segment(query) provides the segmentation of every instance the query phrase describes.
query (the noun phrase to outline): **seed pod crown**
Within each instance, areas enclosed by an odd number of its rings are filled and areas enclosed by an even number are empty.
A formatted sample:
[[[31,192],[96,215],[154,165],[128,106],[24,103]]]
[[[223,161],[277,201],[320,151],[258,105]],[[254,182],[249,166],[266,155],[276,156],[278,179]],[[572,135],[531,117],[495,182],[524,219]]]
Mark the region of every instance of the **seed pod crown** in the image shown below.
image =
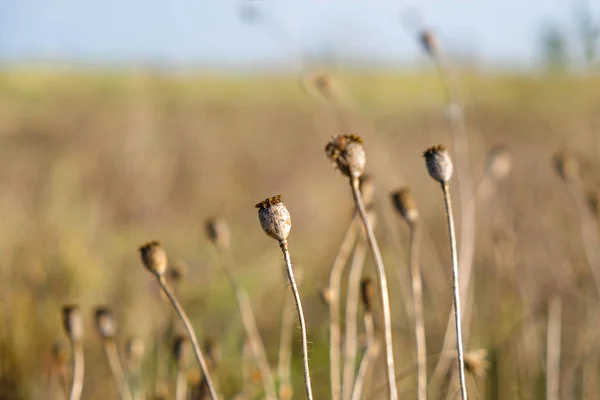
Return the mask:
[[[258,209],[259,221],[264,232],[270,237],[281,242],[286,240],[289,235],[291,228],[291,218],[288,210],[282,201],[282,195],[278,195],[267,199],[255,205]]]
[[[362,137],[355,135],[338,135],[331,138],[327,144],[325,150],[327,156],[335,167],[337,168],[345,175],[352,178],[360,178],[364,171],[366,163],[366,156],[364,151]]]
[[[453,173],[453,164],[449,154],[445,146],[441,145],[437,145],[426,150],[423,154],[426,160],[426,166],[431,177],[435,180],[443,184],[448,182],[451,178]]]
[[[166,252],[160,243],[160,242],[155,240],[140,246],[139,250],[143,264],[149,271],[159,276],[164,275],[167,269],[168,262]]]

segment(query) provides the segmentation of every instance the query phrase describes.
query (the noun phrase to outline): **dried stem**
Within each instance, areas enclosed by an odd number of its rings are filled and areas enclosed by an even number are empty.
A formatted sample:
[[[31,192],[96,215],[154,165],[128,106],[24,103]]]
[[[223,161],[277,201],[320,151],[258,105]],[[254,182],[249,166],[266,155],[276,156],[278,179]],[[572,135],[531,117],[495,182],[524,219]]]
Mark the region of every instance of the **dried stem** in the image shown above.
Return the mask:
[[[464,365],[464,360],[461,323],[461,309],[459,283],[458,264],[456,240],[452,207],[448,183],[441,184],[443,190],[447,219],[448,231],[450,242],[452,261],[453,294],[454,296],[454,312],[456,332],[456,339],[458,358],[457,357],[459,376],[459,381],[462,400],[467,400],[467,396],[465,376]]]
[[[330,272],[329,287],[331,297],[328,302],[330,318],[330,369],[331,391],[332,400],[340,400],[341,396],[341,359],[340,354],[341,350],[340,317],[340,299],[341,285],[343,269],[346,264],[356,240],[358,231],[357,217],[353,217],[347,229],[337,255]]]
[[[265,392],[266,399],[271,400],[277,399],[275,384],[264,346],[257,327],[256,321],[247,292],[240,287],[229,267],[223,264],[221,265],[226,274],[231,287],[235,294],[236,299],[242,322],[248,341],[254,359],[260,372]],[[229,253],[229,258],[232,265],[233,257]]]
[[[357,344],[357,324],[358,306],[360,299],[360,283],[367,252],[366,240],[363,233],[361,238],[357,241],[350,267],[348,282],[348,290],[346,303],[345,326],[345,346],[343,376],[343,388],[342,392],[344,400],[350,400],[353,386],[356,363],[358,345]]]
[[[201,349],[198,343],[194,329],[185,312],[179,303],[177,299],[168,285],[164,276],[165,275],[156,275],[159,284],[164,292],[167,296],[183,323],[190,339],[198,362],[202,373],[204,382],[208,389],[211,400],[218,400],[218,397],[212,378]]]
[[[291,261],[287,240],[284,239],[279,241],[280,247],[283,253],[288,276],[295,300],[301,330],[302,342],[302,350],[304,370],[304,375],[306,394],[308,400],[312,400],[313,398],[309,366],[308,357],[308,348],[307,331],[301,300],[294,276]]]
[[[350,178],[350,182],[354,199],[366,231],[367,239],[372,251],[377,269],[377,274],[380,291],[381,303],[383,313],[384,325],[384,337],[386,356],[388,386],[389,396],[390,400],[398,400],[397,389],[395,378],[395,372],[391,318],[390,303],[387,285],[387,280],[384,266],[381,254],[365,208],[360,191],[358,178]]]
[[[83,388],[84,374],[84,359],[83,346],[81,342],[77,340],[78,341],[71,340],[73,363],[73,379],[69,396],[69,400],[80,400]]]
[[[176,377],[175,400],[186,400],[187,396],[187,380],[186,371],[181,368],[177,369]]]
[[[561,347],[561,330],[562,308],[562,303],[561,299],[558,295],[550,298],[548,302],[548,315],[547,338],[547,355],[546,378],[546,400],[559,400],[560,367]]]
[[[122,400],[132,400],[132,396],[125,377],[122,366],[114,340],[110,339],[103,340],[104,351],[110,366],[111,372],[117,384],[119,390],[120,396]]]
[[[283,301],[284,301],[281,324],[280,343],[278,358],[279,397],[283,399],[283,391],[287,390],[291,390],[291,364],[292,352],[293,330],[293,315],[290,311],[291,305],[291,300],[289,296],[285,296]]]
[[[352,392],[351,400],[361,400],[365,379],[370,366],[374,362],[378,355],[380,350],[380,346],[376,337],[372,313],[369,311],[365,311],[364,316],[364,322],[366,338],[366,344]]]
[[[410,264],[411,278],[413,297],[413,306],[417,355],[417,364],[418,374],[417,373],[418,400],[427,400],[427,375],[426,352],[426,341],[423,310],[422,284],[419,260],[420,232],[420,227],[418,222],[414,222],[410,224]]]

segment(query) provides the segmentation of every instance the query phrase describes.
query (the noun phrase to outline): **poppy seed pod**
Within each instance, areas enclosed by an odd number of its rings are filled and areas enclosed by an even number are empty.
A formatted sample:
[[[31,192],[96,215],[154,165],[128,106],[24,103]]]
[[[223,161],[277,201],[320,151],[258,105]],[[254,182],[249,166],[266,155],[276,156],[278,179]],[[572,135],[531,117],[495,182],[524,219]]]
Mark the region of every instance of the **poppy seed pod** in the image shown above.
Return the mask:
[[[180,260],[176,261],[169,266],[167,274],[169,281],[176,285],[180,283],[185,277],[189,268],[186,262]]]
[[[496,146],[489,151],[487,158],[487,172],[490,177],[497,181],[501,180],[509,174],[512,167],[513,160],[511,155],[505,147],[501,146]]]
[[[359,188],[366,208],[374,202],[375,194],[375,184],[373,180],[370,175],[365,174],[360,177],[359,182]]]
[[[554,166],[559,176],[563,181],[568,182],[574,181],[578,179],[580,175],[580,167],[579,162],[576,156],[567,151],[563,151],[555,154],[553,158]]]
[[[334,165],[345,175],[352,178],[360,178],[364,171],[366,163],[366,155],[362,143],[362,138],[356,135],[336,135],[327,144],[325,148],[326,155]]]
[[[143,264],[149,271],[159,276],[163,276],[166,272],[168,263],[167,258],[166,252],[162,246],[159,241],[151,241],[141,246],[139,249]]]
[[[206,220],[205,227],[207,234],[209,238],[215,245],[219,250],[228,250],[230,246],[230,230],[227,222],[223,219],[217,217],[213,217]]]
[[[258,210],[259,220],[263,231],[270,237],[281,242],[286,240],[291,230],[291,217],[286,207],[282,201],[282,195],[277,195],[277,196],[266,199],[255,206]]]
[[[190,350],[189,340],[186,335],[177,335],[174,339],[172,350],[172,355],[174,360],[177,364],[180,369],[184,369],[189,362],[190,358]]]
[[[126,342],[125,349],[127,359],[130,363],[135,364],[140,363],[145,353],[145,345],[143,341],[144,340],[137,336],[130,336]]]
[[[78,306],[74,305],[68,305],[63,307],[62,311],[63,321],[63,326],[67,334],[72,341],[81,341],[83,338],[83,323],[81,315]]]
[[[404,187],[396,191],[391,194],[392,202],[395,208],[405,220],[410,224],[414,223],[418,220],[419,214],[415,201],[408,187]]]
[[[376,295],[374,286],[371,278],[367,277],[361,280],[361,299],[365,308],[365,311],[370,312],[373,308],[375,296]]]
[[[438,42],[436,37],[431,30],[423,29],[419,34],[419,41],[424,50],[429,54],[433,56],[437,55],[439,46],[438,47]]]
[[[446,183],[451,179],[453,172],[453,164],[447,149],[442,145],[437,145],[426,150],[423,154],[426,160],[426,165],[429,173],[432,178],[442,184]]]
[[[117,325],[116,320],[113,315],[112,311],[107,308],[103,307],[98,307],[95,312],[95,320],[96,328],[99,334],[105,339],[113,339],[116,333]]]

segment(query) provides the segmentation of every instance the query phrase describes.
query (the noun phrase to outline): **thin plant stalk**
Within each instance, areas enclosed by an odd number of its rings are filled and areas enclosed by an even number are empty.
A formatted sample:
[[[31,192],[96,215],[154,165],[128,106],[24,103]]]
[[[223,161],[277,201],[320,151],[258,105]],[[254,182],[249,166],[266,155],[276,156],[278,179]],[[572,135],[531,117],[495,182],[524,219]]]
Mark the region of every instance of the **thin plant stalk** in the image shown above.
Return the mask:
[[[328,303],[329,307],[330,339],[330,379],[332,400],[340,400],[342,391],[341,378],[341,354],[340,309],[340,299],[341,285],[343,270],[351,253],[357,238],[358,228],[357,220],[355,215],[351,221],[347,229],[337,255],[330,272],[329,284],[329,288],[331,296]]]
[[[291,389],[291,365],[292,353],[293,331],[293,315],[290,311],[291,305],[291,300],[289,296],[285,296],[283,302],[284,302],[282,315],[278,359],[278,364],[279,394],[280,398],[283,397],[282,391]]]
[[[271,400],[277,399],[274,379],[269,364],[264,345],[261,339],[256,323],[256,321],[247,292],[240,287],[229,267],[222,264],[223,269],[227,277],[231,287],[235,295],[243,326],[246,334],[251,351],[261,375],[266,396],[266,399]],[[233,257],[229,253],[229,259],[233,261]]]
[[[288,276],[296,304],[298,317],[301,330],[302,342],[302,350],[306,396],[308,400],[312,400],[313,398],[308,357],[308,349],[307,330],[301,300],[293,272],[287,239],[279,240],[279,244],[284,256]]]
[[[182,367],[177,369],[176,377],[175,400],[186,400],[187,396],[187,379],[186,372]]]
[[[363,394],[364,382],[370,367],[377,357],[380,351],[380,345],[375,334],[375,330],[373,318],[373,314],[369,311],[365,311],[364,317],[364,321],[366,340],[366,344],[354,384],[352,391],[351,400],[360,400]]]
[[[343,376],[343,388],[342,392],[344,400],[350,400],[352,393],[356,364],[358,344],[357,322],[358,308],[360,293],[360,282],[366,258],[367,250],[364,234],[358,240],[354,252],[349,274],[348,283],[345,320],[345,346]]]
[[[546,384],[546,400],[558,400],[560,397],[559,393],[560,385],[560,368],[561,346],[561,331],[562,309],[562,302],[560,296],[554,296],[549,299],[548,304],[547,348]]]
[[[211,400],[218,400],[218,396],[209,370],[201,349],[199,345],[192,325],[184,310],[168,285],[164,276],[165,275],[157,275],[158,282],[161,288],[167,296],[183,323],[185,327],[192,344],[193,349],[203,375],[203,379],[208,389]]]
[[[417,374],[418,400],[427,400],[427,375],[426,352],[426,340],[423,311],[422,281],[419,260],[420,232],[420,226],[418,222],[412,222],[410,225],[410,244],[409,248],[410,254],[410,264],[411,278],[413,297],[413,307],[417,353]]]
[[[120,396],[122,400],[132,400],[131,392],[126,379],[114,340],[110,339],[104,339],[103,342],[104,351],[108,361],[111,372],[117,384],[119,391]]]
[[[461,309],[459,283],[458,264],[456,238],[451,200],[448,183],[441,183],[444,197],[447,219],[448,231],[450,242],[452,261],[452,269],[455,325],[456,329],[456,340],[458,357],[457,357],[459,377],[459,382],[462,400],[467,400],[466,382],[465,378],[464,363],[464,358],[461,323]]]
[[[358,178],[352,177],[350,181],[354,199],[363,223],[366,233],[369,245],[372,251],[376,265],[384,324],[384,340],[386,357],[388,388],[390,400],[397,400],[398,397],[395,376],[395,371],[391,318],[390,303],[385,270],[381,254],[370,222],[364,204],[360,191]]]
[[[69,396],[69,400],[80,400],[83,388],[84,374],[84,359],[83,346],[81,342],[72,340],[71,343],[73,354],[73,379]]]

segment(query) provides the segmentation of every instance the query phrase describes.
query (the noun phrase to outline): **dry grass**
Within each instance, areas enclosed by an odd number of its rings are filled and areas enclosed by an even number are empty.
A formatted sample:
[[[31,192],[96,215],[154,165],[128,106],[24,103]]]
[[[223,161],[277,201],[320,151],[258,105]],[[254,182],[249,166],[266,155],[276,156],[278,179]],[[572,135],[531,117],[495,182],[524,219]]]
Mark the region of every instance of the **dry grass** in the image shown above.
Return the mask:
[[[281,307],[286,294],[280,251],[262,236],[253,204],[270,193],[284,193],[295,223],[289,242],[306,276],[300,288],[312,342],[311,363],[315,399],[329,396],[327,311],[318,300],[318,289],[327,283],[329,268],[353,208],[347,184],[331,171],[321,146],[339,127],[334,112],[304,97],[299,79],[287,77],[190,77],[54,74],[33,71],[0,74],[0,207],[3,217],[0,239],[0,296],[3,322],[0,326],[0,399],[47,398],[49,391],[61,398],[59,388],[50,385],[52,343],[63,338],[58,311],[63,303],[79,303],[86,319],[86,332],[92,332],[93,306],[106,303],[114,310],[120,325],[116,343],[122,348],[128,335],[138,335],[149,342],[162,335],[171,312],[153,280],[139,265],[135,247],[149,237],[161,237],[173,260],[184,260],[189,266],[189,275],[178,292],[201,338],[217,338],[223,355],[216,372],[222,393],[229,396],[240,390],[242,329],[227,282],[215,267],[217,260],[204,235],[202,221],[213,214],[225,217],[232,227],[232,249],[239,267],[235,274],[250,294],[271,364],[276,365]],[[473,398],[506,399],[540,397],[545,388],[545,306],[550,296],[560,290],[564,308],[561,357],[561,398],[592,390],[582,384],[582,365],[591,377],[599,342],[590,327],[598,307],[581,240],[578,214],[550,164],[553,152],[566,146],[583,158],[582,175],[586,189],[600,184],[600,144],[595,107],[600,99],[600,81],[583,78],[548,79],[519,76],[486,76],[470,73],[462,80],[469,97],[466,112],[475,183],[484,176],[486,150],[496,144],[505,144],[513,152],[514,171],[479,208],[473,282],[474,315],[466,350],[487,348],[491,364],[486,377],[467,380]],[[378,182],[380,213],[390,215],[389,190],[408,184],[420,205],[423,224],[422,262],[428,359],[436,362],[451,303],[450,270],[438,261],[448,259],[443,204],[422,163],[421,150],[435,143],[450,141],[443,110],[443,93],[433,72],[414,74],[338,74],[356,108],[343,111],[348,126],[363,137],[368,156],[367,171]],[[398,382],[401,399],[415,397],[411,323],[404,313],[398,277],[409,283],[408,265],[394,265],[397,241],[388,236],[383,222],[377,232],[389,273],[398,373],[413,377]],[[98,338],[89,333],[84,343],[87,364],[83,398],[94,400],[117,396]],[[156,367],[155,351],[150,343],[141,378],[158,386],[168,383],[173,394],[176,367]],[[303,396],[301,357],[296,346],[292,373],[296,398]],[[381,388],[385,394],[385,380],[366,382],[365,391]]]

